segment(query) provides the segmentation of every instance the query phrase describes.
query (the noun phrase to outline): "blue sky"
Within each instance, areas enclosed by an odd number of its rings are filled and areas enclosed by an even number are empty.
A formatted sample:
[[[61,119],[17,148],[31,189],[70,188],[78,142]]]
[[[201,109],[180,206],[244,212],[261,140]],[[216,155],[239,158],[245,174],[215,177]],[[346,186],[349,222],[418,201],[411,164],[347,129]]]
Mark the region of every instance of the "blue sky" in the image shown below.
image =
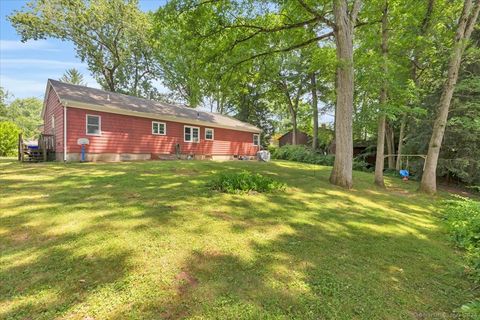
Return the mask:
[[[23,0],[0,0],[0,85],[16,98],[33,97],[43,98],[47,78],[59,79],[67,68],[76,68],[83,74],[88,86],[95,87],[100,87],[91,76],[85,64],[80,61],[76,56],[73,44],[69,42],[64,42],[54,39],[41,40],[22,43],[14,28],[10,24],[6,17],[14,11],[21,9],[27,1]],[[150,10],[156,10],[164,1],[152,0],[140,0],[140,8],[145,11]]]

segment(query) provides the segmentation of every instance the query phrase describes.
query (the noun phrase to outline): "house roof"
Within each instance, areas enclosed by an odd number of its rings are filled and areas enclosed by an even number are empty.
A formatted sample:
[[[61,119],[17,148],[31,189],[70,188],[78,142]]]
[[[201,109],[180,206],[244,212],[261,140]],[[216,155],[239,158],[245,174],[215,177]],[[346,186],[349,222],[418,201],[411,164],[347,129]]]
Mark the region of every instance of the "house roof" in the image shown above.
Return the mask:
[[[290,130],[288,131],[279,137],[278,140],[279,140],[288,135],[293,133],[293,130]],[[297,129],[297,131],[296,129],[297,134],[303,134],[309,137],[311,136],[306,133],[302,131]]]
[[[83,86],[70,84],[51,79],[48,79],[47,92],[50,85],[54,90],[62,104],[67,106],[106,112],[130,115],[193,124],[231,129],[250,132],[259,132],[262,130],[253,125],[238,120],[232,117],[211,112],[200,111],[186,106],[177,105],[135,97],[131,96]]]

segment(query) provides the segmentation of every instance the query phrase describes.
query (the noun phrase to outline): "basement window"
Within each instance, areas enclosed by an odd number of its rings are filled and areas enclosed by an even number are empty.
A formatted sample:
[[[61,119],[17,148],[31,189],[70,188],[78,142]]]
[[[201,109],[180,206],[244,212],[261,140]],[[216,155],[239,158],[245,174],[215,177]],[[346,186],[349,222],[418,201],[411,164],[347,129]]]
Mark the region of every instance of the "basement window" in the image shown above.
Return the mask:
[[[153,121],[152,124],[152,134],[157,135],[166,135],[166,124],[163,122],[157,122]]]
[[[214,140],[214,129],[210,128],[206,128],[205,131],[205,140]]]
[[[199,127],[185,126],[184,127],[184,142],[191,142],[198,143],[199,141],[199,133],[200,131]]]
[[[259,134],[253,134],[253,145],[255,146],[259,146]]]
[[[101,135],[101,117],[97,115],[86,115],[86,134],[89,135]]]

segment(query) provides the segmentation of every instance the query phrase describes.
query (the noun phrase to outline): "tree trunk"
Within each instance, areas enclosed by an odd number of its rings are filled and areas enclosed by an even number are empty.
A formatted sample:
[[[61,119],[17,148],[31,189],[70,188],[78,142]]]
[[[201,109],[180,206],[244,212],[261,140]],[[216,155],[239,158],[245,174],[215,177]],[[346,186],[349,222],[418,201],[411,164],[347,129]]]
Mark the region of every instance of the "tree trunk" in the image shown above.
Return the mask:
[[[396,165],[396,169],[398,172],[401,168],[400,169],[401,163],[401,155],[403,151],[403,141],[405,134],[406,121],[407,119],[406,115],[403,115],[401,122],[401,126],[400,129],[398,147],[397,152]]]
[[[354,80],[353,59],[353,39],[354,25],[361,1],[355,1],[350,14],[348,12],[348,5],[347,0],[334,0],[335,32],[337,64],[336,107],[336,116],[335,137],[336,143],[334,164],[330,178],[330,183],[346,188],[351,188],[353,185],[352,176],[353,154],[353,144],[352,121]]]
[[[383,174],[384,166],[384,157],[385,135],[385,129],[386,119],[385,114],[382,113],[378,118],[377,143],[376,159],[375,166],[375,176],[374,180],[375,184],[381,187],[385,187],[384,182]]]
[[[476,1],[472,8],[472,0],[465,0],[461,16],[458,25],[449,64],[447,77],[440,100],[438,111],[434,124],[432,134],[429,145],[425,167],[420,187],[420,191],[430,194],[436,193],[436,172],[439,155],[440,150],[447,122],[449,108],[457,80],[462,56],[469,38],[476,22],[480,9],[480,0]]]
[[[316,76],[314,72],[312,72],[311,77],[311,86],[312,102],[312,106],[313,128],[313,134],[312,145],[312,149],[315,150],[318,148],[318,100],[317,93],[316,80]]]
[[[293,130],[292,131],[292,145],[296,145],[297,143],[297,118],[295,113],[293,111],[291,117]]]
[[[381,187],[385,187],[383,175],[384,165],[384,155],[386,120],[385,111],[384,111],[387,101],[387,91],[388,85],[385,77],[380,92],[380,107],[381,109],[378,121],[377,140],[377,147],[375,167],[375,175],[374,180],[375,184]],[[388,51],[388,0],[385,0],[382,18],[382,38],[381,42],[382,56],[382,70],[385,76],[387,75],[388,69],[387,61]]]
[[[387,160],[388,166],[389,169],[394,170],[395,168],[395,156],[393,156],[395,153],[394,132],[393,128],[387,123],[386,126],[386,133],[387,151],[390,156],[389,156]]]

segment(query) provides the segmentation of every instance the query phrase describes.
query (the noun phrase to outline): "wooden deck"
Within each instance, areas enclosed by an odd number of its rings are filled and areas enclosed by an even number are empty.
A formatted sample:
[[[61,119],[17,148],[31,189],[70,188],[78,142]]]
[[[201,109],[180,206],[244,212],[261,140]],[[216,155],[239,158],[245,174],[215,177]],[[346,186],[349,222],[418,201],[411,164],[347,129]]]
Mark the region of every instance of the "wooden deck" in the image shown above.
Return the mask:
[[[46,134],[40,134],[37,146],[28,146],[23,139],[22,134],[19,135],[18,152],[18,157],[19,161],[24,162],[42,162],[51,161],[55,160],[55,136]]]

